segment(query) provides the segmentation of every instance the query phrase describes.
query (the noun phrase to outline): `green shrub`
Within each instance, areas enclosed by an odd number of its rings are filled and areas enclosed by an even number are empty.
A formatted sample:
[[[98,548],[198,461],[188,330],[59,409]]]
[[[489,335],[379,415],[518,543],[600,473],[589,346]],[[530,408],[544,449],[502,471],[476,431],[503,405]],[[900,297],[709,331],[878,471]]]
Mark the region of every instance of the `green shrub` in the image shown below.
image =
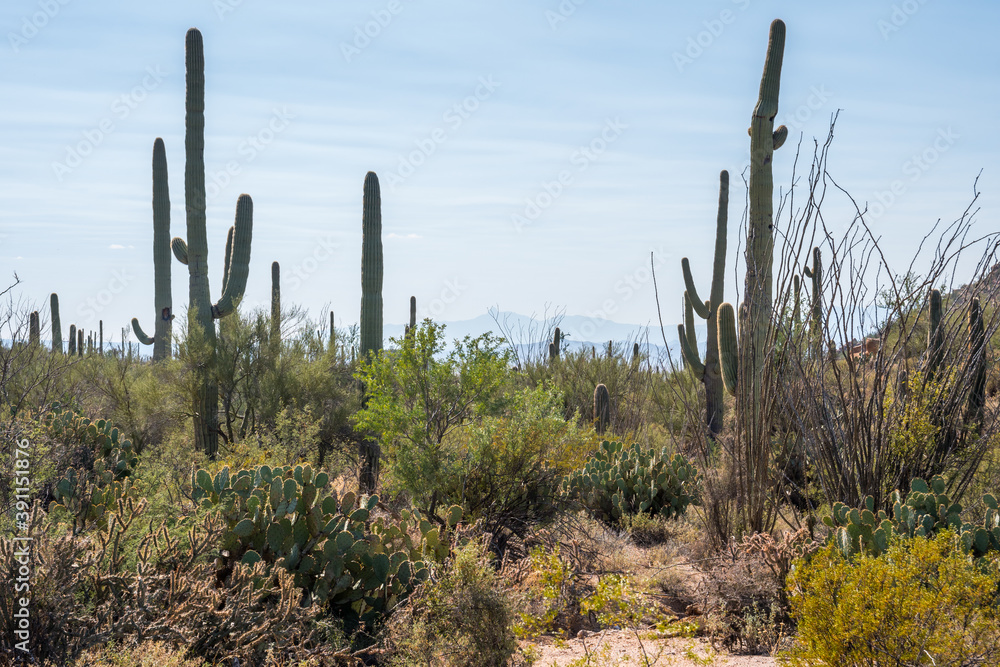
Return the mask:
[[[597,517],[612,524],[625,515],[642,513],[672,518],[682,515],[690,504],[697,504],[701,477],[692,464],[680,454],[670,456],[667,449],[645,449],[638,442],[625,447],[621,442],[604,441],[596,453],[584,467],[566,477],[563,482],[563,491],[578,500]]]
[[[416,591],[402,610],[393,617],[387,632],[392,653],[390,664],[396,667],[426,665],[463,667],[469,665],[476,665],[501,667],[508,664],[518,647],[512,628],[514,614],[511,600],[497,578],[484,543],[473,541],[456,551],[439,578],[425,584]]]
[[[798,621],[798,641],[786,657],[792,666],[897,665],[1000,665],[1000,627],[996,613],[1000,580],[1000,565],[995,557],[976,562],[962,550],[954,533],[947,529],[934,537],[896,538],[880,557],[863,553],[848,559],[834,544],[826,546],[792,572],[787,583],[793,617]]]

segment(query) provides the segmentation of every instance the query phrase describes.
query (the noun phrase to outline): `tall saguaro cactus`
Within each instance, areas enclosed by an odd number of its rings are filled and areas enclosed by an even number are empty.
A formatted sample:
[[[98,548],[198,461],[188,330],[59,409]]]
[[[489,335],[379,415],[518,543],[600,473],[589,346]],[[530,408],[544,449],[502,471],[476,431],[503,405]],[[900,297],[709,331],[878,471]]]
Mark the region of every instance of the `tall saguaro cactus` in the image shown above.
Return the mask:
[[[185,152],[185,196],[187,231],[187,242],[177,237],[172,240],[171,247],[177,260],[189,267],[189,331],[198,329],[207,348],[208,358],[199,366],[200,377],[194,407],[195,445],[214,459],[218,448],[218,386],[215,374],[217,336],[214,321],[232,314],[243,296],[249,271],[253,217],[253,202],[249,195],[243,194],[238,197],[234,224],[229,231],[223,278],[223,291],[218,303],[212,303],[208,277],[208,249],[206,227],[206,202],[204,148],[205,104],[204,50],[202,35],[196,28],[187,31],[185,57],[186,81]]]
[[[381,235],[381,207],[379,182],[375,172],[367,172],[364,183],[362,231],[363,235],[362,258],[362,291],[360,333],[362,359],[382,349],[383,323],[383,303],[382,296],[383,274],[383,253]]]
[[[719,360],[717,316],[717,310],[723,302],[727,240],[728,205],[729,193],[729,172],[723,169],[720,173],[720,182],[715,249],[710,299],[703,302],[698,295],[687,258],[682,258],[682,269],[686,288],[685,297],[686,325],[677,325],[683,355],[688,365],[703,382],[706,389],[706,425],[713,436],[718,434],[722,429],[724,413],[724,389]],[[700,360],[695,337],[692,310],[707,321],[707,332],[706,355],[704,363]]]
[[[360,334],[360,352],[362,360],[368,360],[382,349],[383,323],[383,253],[381,237],[381,208],[379,183],[375,172],[368,172],[365,177],[363,196],[363,240],[361,265],[362,273],[362,288]],[[362,443],[362,462],[359,479],[361,489],[369,493],[374,491],[378,478],[380,447],[374,437],[369,435]]]
[[[416,324],[416,297],[411,295],[409,303],[409,322],[405,329],[404,335],[407,336],[415,332]]]
[[[760,385],[768,375],[766,364],[773,341],[772,316],[772,281],[774,239],[772,154],[786,141],[788,130],[783,126],[774,129],[774,119],[777,114],[785,35],[785,24],[777,18],[771,23],[768,45],[758,98],[749,129],[750,141],[749,209],[745,258],[746,268],[744,298],[739,314],[740,326],[737,338],[732,306],[724,303],[719,306],[719,344],[725,386],[736,394],[737,427],[740,441],[738,466],[741,471],[741,493],[749,529],[759,531],[764,528],[770,441],[770,424]]]
[[[929,293],[928,308],[928,336],[927,353],[926,376],[929,382],[933,378],[943,359],[945,350],[944,341],[944,331],[941,325],[942,315],[942,302],[940,290],[931,289]]]
[[[63,351],[61,323],[59,311],[59,303],[57,293],[51,293],[50,298],[51,332],[52,340],[52,352],[57,352],[61,354]]]
[[[154,304],[156,313],[154,336],[147,336],[141,327],[137,318],[132,318],[132,328],[137,338],[143,345],[153,345],[153,360],[156,361],[171,357],[171,322],[174,317],[172,311],[171,270],[170,204],[169,197],[167,164],[164,143],[160,137],[154,141],[152,161],[153,183],[152,205],[153,211]]]

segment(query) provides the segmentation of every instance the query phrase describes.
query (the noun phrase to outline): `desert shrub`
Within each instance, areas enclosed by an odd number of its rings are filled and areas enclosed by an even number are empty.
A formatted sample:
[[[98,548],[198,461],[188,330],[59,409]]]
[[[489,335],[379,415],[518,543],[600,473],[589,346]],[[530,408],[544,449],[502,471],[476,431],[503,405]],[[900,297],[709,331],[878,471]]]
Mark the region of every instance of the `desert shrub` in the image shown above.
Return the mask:
[[[618,519],[618,524],[631,538],[636,545],[643,546],[650,546],[666,542],[671,536],[671,522],[662,515],[652,515],[643,513],[625,514]]]
[[[417,506],[433,514],[440,492],[456,476],[462,453],[449,448],[446,438],[451,432],[477,417],[501,414],[507,402],[505,391],[511,376],[507,353],[500,351],[501,341],[490,334],[455,342],[452,350],[444,354],[443,326],[426,320],[413,331],[393,342],[398,348],[385,350],[363,363],[356,376],[365,386],[366,406],[353,416],[358,429],[378,434],[387,466],[385,483],[390,490],[406,491]]]
[[[575,632],[581,624],[580,601],[583,594],[583,583],[579,574],[568,560],[561,557],[559,544],[550,550],[539,544],[533,548],[529,555],[529,566],[528,591],[522,611],[518,613],[518,618],[513,629],[519,638],[532,637],[559,629]]]
[[[390,622],[387,635],[392,654],[390,664],[396,667],[426,665],[463,667],[467,665],[506,666],[518,647],[512,628],[514,616],[512,601],[495,574],[485,542],[471,541],[455,552],[439,576],[421,586],[411,597],[406,605]]]
[[[627,446],[619,442],[604,441],[584,467],[568,475],[563,482],[563,492],[577,499],[600,519],[610,523],[616,522],[624,515],[642,513],[672,518],[682,515],[690,504],[697,504],[700,484],[699,473],[687,459],[679,454],[670,455],[667,449],[645,449],[639,442]]]
[[[996,557],[977,563],[958,546],[954,532],[943,531],[934,537],[897,538],[882,556],[863,554],[848,558],[834,545],[826,546],[792,572],[787,583],[793,614],[798,623],[798,641],[787,657],[791,665],[1000,665],[1000,629],[996,614],[1000,568]]]

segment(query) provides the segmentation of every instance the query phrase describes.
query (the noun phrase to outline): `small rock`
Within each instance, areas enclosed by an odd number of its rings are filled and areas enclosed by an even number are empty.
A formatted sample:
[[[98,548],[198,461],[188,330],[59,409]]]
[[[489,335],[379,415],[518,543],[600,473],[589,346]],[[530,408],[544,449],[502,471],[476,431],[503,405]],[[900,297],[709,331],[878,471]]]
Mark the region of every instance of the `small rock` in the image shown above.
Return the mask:
[[[582,629],[577,632],[576,637],[579,638],[585,638],[589,634],[587,630],[583,629]]]
[[[698,616],[702,615],[702,612],[698,606],[691,604],[686,607],[685,611],[686,615],[691,616]]]

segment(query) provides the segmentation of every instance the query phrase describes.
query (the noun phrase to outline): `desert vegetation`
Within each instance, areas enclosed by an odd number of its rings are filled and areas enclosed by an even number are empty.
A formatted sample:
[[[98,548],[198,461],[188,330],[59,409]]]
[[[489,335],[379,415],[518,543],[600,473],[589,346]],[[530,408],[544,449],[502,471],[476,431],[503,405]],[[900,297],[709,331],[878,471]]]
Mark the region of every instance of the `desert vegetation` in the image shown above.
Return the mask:
[[[736,234],[730,222],[730,174],[721,171],[712,284],[703,301],[684,258],[685,294],[656,296],[685,304],[677,358],[653,356],[647,341],[610,342],[605,350],[564,350],[558,317],[520,340],[499,321],[498,332],[450,342],[444,325],[411,315],[403,336],[383,338],[381,194],[375,173],[363,176],[361,323],[348,331],[281,300],[281,267],[272,264],[270,309],[240,310],[253,250],[253,201],[241,194],[227,242],[218,301],[210,288],[205,227],[204,59],[201,33],[193,28],[186,37],[186,238],[171,238],[164,142],[153,143],[154,328],[148,336],[136,318],[130,328],[149,356],[132,344],[104,345],[104,330],[63,334],[56,292],[41,311],[13,278],[0,313],[0,504],[1,654],[5,662],[52,665],[550,665],[553,647],[583,647],[558,665],[707,664],[736,655],[765,655],[793,665],[1000,665],[1000,457],[997,349],[1000,235],[975,232],[978,193],[952,223],[933,227],[910,266],[890,267],[860,205],[840,232],[828,228],[823,208],[827,195],[847,198],[826,168],[837,118],[809,156],[789,144],[785,126],[775,128],[786,27],[778,19],[771,26],[758,98],[752,111],[745,211]],[[776,200],[771,170],[776,154],[809,165]],[[188,308],[175,319],[169,271],[180,264],[189,272]],[[727,249],[744,250],[742,291],[726,296]],[[695,333],[695,315],[709,323],[704,358]],[[958,266],[976,267],[968,285],[951,284]]]

